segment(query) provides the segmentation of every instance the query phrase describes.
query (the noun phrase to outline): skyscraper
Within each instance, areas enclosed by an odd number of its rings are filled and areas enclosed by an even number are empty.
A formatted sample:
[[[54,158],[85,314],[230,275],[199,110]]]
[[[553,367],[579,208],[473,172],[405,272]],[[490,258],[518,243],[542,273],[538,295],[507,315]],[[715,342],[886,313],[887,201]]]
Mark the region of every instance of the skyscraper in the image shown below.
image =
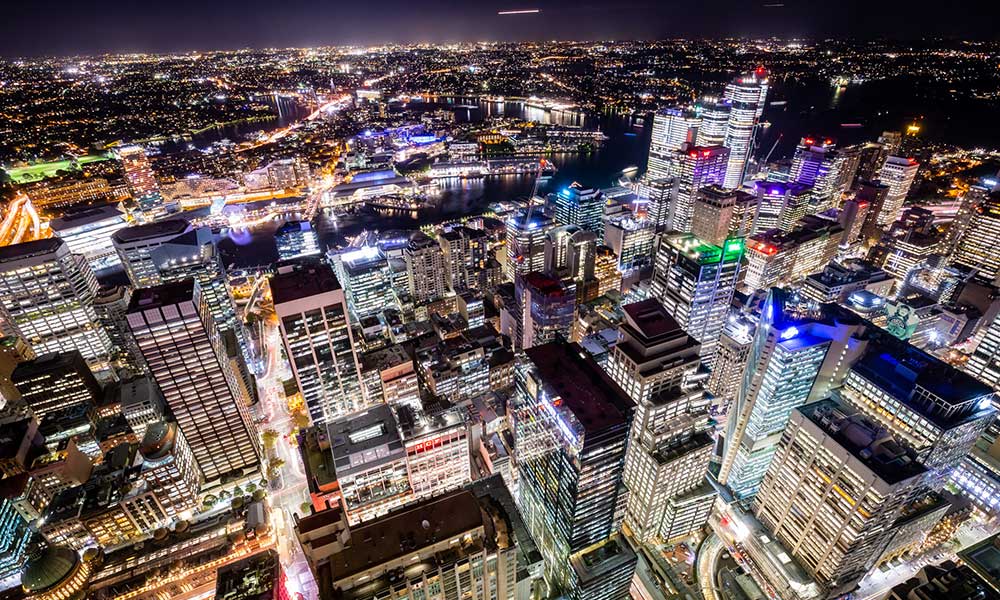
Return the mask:
[[[996,250],[997,241],[1000,237],[1000,192],[992,192],[987,195],[980,193],[975,208],[971,209],[968,221],[951,257],[951,264],[962,266],[974,271],[977,280],[993,285],[1000,283],[1000,254]]]
[[[755,514],[788,550],[789,554],[833,597],[850,592],[875,563],[894,532],[892,526],[916,487],[920,485],[927,470],[887,432],[832,400],[823,400],[793,409],[781,437],[778,448],[754,504]]]
[[[123,228],[112,235],[111,242],[119,256],[130,282],[135,288],[146,287],[163,283],[157,262],[152,253],[155,249],[187,232],[192,231],[190,224],[186,219],[176,218],[149,224]]]
[[[193,279],[135,290],[127,316],[129,325],[152,376],[158,385],[185,438],[206,481],[213,482],[225,475],[248,475],[259,470],[260,453],[258,436],[245,401],[236,392],[236,375],[221,360],[212,340],[219,337],[214,331],[214,323]]]
[[[148,160],[145,150],[139,146],[126,146],[118,149],[117,153],[122,165],[129,191],[137,205],[144,219],[150,220],[163,210],[163,200],[158,183]]]
[[[23,401],[39,419],[50,413],[72,407],[82,405],[92,409],[102,400],[103,391],[78,350],[68,352],[46,354],[18,365],[11,376],[11,380],[17,388]]]
[[[438,240],[418,231],[410,239],[404,251],[409,294],[417,304],[423,304],[444,297],[449,291],[448,276],[449,272],[442,247]]]
[[[271,292],[285,349],[298,387],[314,424],[328,423],[342,416],[362,409],[369,403],[361,389],[361,377],[344,292],[329,266],[316,262],[283,267],[270,281]]]
[[[889,188],[882,207],[877,217],[877,223],[883,227],[888,225],[897,219],[920,165],[915,159],[896,156],[889,156],[882,167],[878,180]]]
[[[676,180],[675,192],[670,205],[669,229],[680,232],[690,232],[694,202],[699,190],[706,186],[723,184],[726,176],[729,163],[729,149],[723,146],[703,147],[686,144],[675,153],[673,174]]]
[[[728,188],[736,188],[740,186],[745,176],[748,161],[754,148],[759,121],[764,109],[768,88],[768,80],[766,70],[762,66],[753,72],[735,78],[725,89],[724,98],[731,106],[729,119],[727,124],[724,145],[729,149],[728,164],[723,185]]]
[[[603,235],[603,220],[605,201],[604,195],[598,190],[584,187],[576,182],[562,189],[556,194],[554,216],[556,223],[563,225],[574,225],[584,230],[593,232],[597,235],[599,240]]]
[[[860,319],[831,305],[822,305],[818,308],[797,301],[787,292],[775,288],[771,290],[762,311],[735,406],[727,421],[725,453],[719,480],[730,488],[737,497],[744,498],[755,494],[777,447],[777,436],[785,427],[792,410],[828,389],[832,382],[841,381],[846,373],[845,353],[854,350],[849,341],[864,327]]]
[[[723,145],[726,138],[726,132],[732,108],[731,102],[725,99],[713,98],[707,98],[700,101],[696,108],[697,114],[701,117],[701,121],[695,142],[699,146],[706,146]]]
[[[693,110],[682,108],[665,108],[658,111],[654,114],[650,141],[648,166],[646,175],[647,179],[654,180],[671,176],[673,171],[672,164],[675,158],[675,152],[681,148],[684,143],[695,145],[698,135],[698,130],[701,120]]]
[[[739,239],[726,240],[721,247],[707,244],[689,234],[667,233],[660,236],[656,247],[653,280],[650,293],[661,302],[671,316],[700,343],[702,360],[709,366],[713,365],[717,345],[739,277],[741,261],[743,257],[743,241]]]
[[[726,190],[716,185],[701,188],[697,193],[692,213],[691,234],[707,243],[722,246],[727,239],[745,237],[755,232],[754,223],[757,216],[758,197],[741,190]]]
[[[38,354],[78,350],[88,362],[99,364],[107,360],[111,347],[110,339],[100,324],[92,304],[98,292],[96,277],[83,256],[72,254],[65,242],[57,238],[50,238],[0,248],[0,302],[10,319],[0,323],[5,335],[20,334]]]
[[[508,279],[512,281],[518,276],[532,272],[543,271],[545,264],[545,242],[548,231],[555,226],[553,221],[539,210],[532,210],[530,220],[527,210],[522,210],[506,220],[506,260],[505,273]]]
[[[698,343],[681,328],[655,298],[624,306],[625,319],[619,330],[619,340],[608,360],[608,373],[636,404],[623,475],[625,484],[629,491],[625,523],[634,538],[641,542],[657,537],[668,541],[687,536],[706,523],[715,495],[705,479],[713,446],[709,416],[710,401],[699,379],[703,379]]]
[[[517,386],[510,410],[514,433],[519,485],[518,503],[527,524],[543,555],[547,581],[558,587],[569,588],[573,579],[570,572],[572,560],[593,546],[607,541],[614,533],[614,521],[633,402],[576,344],[554,342],[528,349],[526,368],[518,371]],[[616,574],[616,580],[630,578],[635,562],[634,555]],[[627,584],[599,597],[614,600],[627,598]],[[598,553],[591,562],[592,569],[602,562]],[[578,594],[582,599],[594,596]]]
[[[576,314],[576,285],[572,282],[566,283],[554,277],[541,273],[529,273],[515,280],[515,294],[519,309],[518,326],[514,342],[516,348],[525,349],[560,339],[569,341]]]

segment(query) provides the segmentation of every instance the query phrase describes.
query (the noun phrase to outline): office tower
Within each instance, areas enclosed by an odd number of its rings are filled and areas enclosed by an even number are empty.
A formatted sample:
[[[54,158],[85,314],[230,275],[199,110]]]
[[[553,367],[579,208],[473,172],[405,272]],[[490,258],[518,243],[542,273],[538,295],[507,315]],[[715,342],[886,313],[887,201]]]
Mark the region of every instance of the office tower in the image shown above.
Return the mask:
[[[158,264],[152,252],[164,244],[192,230],[189,222],[181,218],[176,218],[149,224],[127,227],[117,231],[110,239],[130,281],[135,288],[147,287],[163,283]]]
[[[113,287],[100,289],[93,302],[93,308],[100,324],[108,334],[111,345],[111,359],[135,373],[140,373],[146,369],[128,325],[125,317],[134,289],[126,284]]]
[[[455,407],[430,414],[417,413],[407,406],[396,409],[396,415],[403,444],[405,448],[411,488],[416,499],[438,496],[469,483],[472,479],[469,429],[465,415],[466,408]]]
[[[473,489],[464,489],[409,505],[381,518],[359,524],[347,522],[338,511],[326,511],[296,519],[295,531],[306,558],[321,588],[318,593],[321,599],[350,598],[370,600],[377,598],[431,598],[443,600],[515,600],[522,597],[518,593],[519,560],[525,557],[519,538],[510,525],[513,515],[491,497],[478,498]]]
[[[148,489],[152,491],[170,519],[180,518],[183,513],[196,507],[201,479],[201,475],[190,447],[176,423],[157,421],[147,425],[141,438],[139,453],[141,460],[140,470],[138,476]]]
[[[600,237],[603,233],[603,218],[606,201],[603,194],[598,190],[584,187],[575,182],[569,186],[562,189],[556,194],[554,217],[557,224],[564,225],[574,225],[584,230],[593,232]]]
[[[974,271],[976,280],[993,285],[1000,283],[1000,254],[996,250],[996,244],[1000,236],[1000,192],[992,192],[987,196],[978,198],[976,210],[971,211],[971,216],[953,252],[950,263]]]
[[[152,380],[147,377],[138,377],[128,381],[120,382],[115,390],[122,415],[124,416],[129,426],[136,434],[140,440],[144,436],[146,428],[151,424],[162,420],[164,415],[164,401],[160,392]]]
[[[527,367],[517,372],[516,392],[509,408],[514,436],[519,486],[518,503],[527,525],[543,556],[546,580],[556,587],[569,587],[571,561],[595,545],[606,541],[612,536],[633,404],[626,394],[575,344],[555,342],[527,349]],[[617,600],[628,596],[617,593],[602,597]],[[631,573],[634,558],[621,568]],[[595,569],[601,563],[599,555],[591,563]]]
[[[713,402],[716,408],[716,413],[724,418],[728,415],[738,395],[745,370],[746,370],[756,327],[756,323],[741,312],[731,311],[724,324],[717,348],[714,364],[705,386],[707,391],[714,397]]]
[[[76,350],[67,352],[44,354],[32,360],[20,363],[15,369],[10,379],[17,388],[22,400],[33,412],[39,420],[51,413],[76,406],[84,406],[92,409],[103,399],[103,390],[93,375],[82,355]]]
[[[408,503],[414,499],[407,466],[407,454],[391,408],[385,404],[376,404],[363,411],[343,416],[324,425],[332,454],[343,507],[348,521],[352,525],[379,517],[398,507]]]
[[[587,281],[593,279],[597,245],[597,234],[572,225],[554,227],[548,231],[545,240],[545,249],[544,272],[564,279],[571,279],[575,281]]]
[[[946,233],[946,239],[943,252],[946,256],[952,256],[957,249],[958,244],[970,225],[974,215],[978,212],[988,198],[990,191],[981,181],[979,185],[972,185],[962,197],[954,219],[948,227]]]
[[[126,146],[118,149],[117,154],[122,164],[125,179],[130,193],[144,219],[150,220],[162,212],[164,203],[159,186],[144,149],[138,146]]]
[[[674,172],[677,182],[676,192],[671,203],[669,219],[669,229],[681,232],[690,232],[695,199],[699,190],[708,185],[723,185],[729,162],[729,150],[724,146],[702,147],[687,144],[675,153]]]
[[[633,575],[637,566],[638,557],[623,537],[617,534],[571,557],[571,566],[569,587],[571,591],[570,597],[574,600],[626,599],[631,597],[630,593]]]
[[[5,483],[4,489],[0,490],[0,536],[0,582],[18,576],[26,560],[30,541],[33,534],[28,518],[19,509],[13,496],[16,478],[10,477]],[[20,478],[27,480],[26,476]]]
[[[839,207],[841,195],[848,189],[854,178],[860,153],[856,148],[836,149],[834,140],[830,138],[819,138],[807,137],[801,139],[794,154],[789,176],[790,181],[810,186],[810,212],[814,213]]]
[[[290,260],[302,257],[317,255],[321,253],[317,233],[309,221],[286,221],[275,233],[275,241],[279,260]]]
[[[879,176],[880,183],[887,185],[889,189],[877,218],[877,224],[884,227],[888,225],[897,219],[920,165],[915,159],[896,156],[889,156],[882,167]]]
[[[11,379],[13,372],[20,363],[36,358],[35,352],[20,335],[7,335],[0,338],[0,411],[12,404],[16,406],[20,404],[20,394]]]
[[[709,366],[713,364],[716,348],[739,277],[744,248],[741,239],[727,240],[722,247],[707,244],[689,234],[667,233],[660,236],[656,249],[651,295],[662,303],[668,313],[695,339],[700,343],[702,360]]]
[[[868,206],[861,229],[860,238],[862,246],[867,248],[874,244],[881,237],[882,229],[878,221],[889,192],[889,186],[878,182],[864,180],[859,183],[855,196],[856,201]]]
[[[726,190],[716,185],[700,188],[696,196],[692,212],[691,234],[707,243],[721,246],[727,239],[747,236],[753,233],[758,204],[757,197],[741,190]]]
[[[963,368],[966,372],[996,390],[1000,390],[1000,314],[988,324],[982,339]]]
[[[99,364],[107,359],[111,345],[108,335],[100,325],[92,305],[98,290],[96,278],[85,258],[71,253],[67,244],[55,237],[0,248],[0,301],[9,318],[0,323],[6,336],[18,332],[38,354],[78,350],[90,363]]]
[[[626,273],[648,266],[652,261],[652,252],[655,236],[655,227],[652,221],[637,219],[628,215],[610,218],[604,223],[604,238],[606,245],[612,249],[618,258],[618,265],[621,272]]]
[[[542,271],[545,265],[545,242],[548,231],[555,226],[553,221],[539,210],[532,210],[529,220],[527,210],[522,210],[506,220],[506,257],[505,274],[508,279],[512,281],[517,277],[531,272]]]
[[[576,317],[576,284],[572,282],[564,282],[554,277],[541,273],[529,273],[515,280],[515,296],[519,313],[516,317],[517,325],[514,342],[515,348],[525,349],[557,340],[568,340]]]
[[[483,287],[481,273],[485,267],[488,256],[488,244],[487,235],[484,231],[464,226],[458,226],[437,235],[443,250],[446,263],[449,269],[451,286],[452,290],[472,289],[477,290]]]
[[[369,400],[362,392],[360,368],[354,348],[354,342],[344,293],[332,270],[324,264],[316,262],[281,268],[270,280],[271,293],[279,322],[283,345],[298,387],[314,424],[326,423],[365,407]]]
[[[368,316],[378,314],[394,303],[392,290],[388,274],[388,264],[385,257],[377,247],[365,247],[333,255],[332,258],[338,279],[343,286],[350,313],[356,321]]]
[[[670,212],[672,200],[676,194],[678,181],[673,177],[665,177],[658,179],[650,179],[645,176],[638,183],[638,195],[640,200],[646,204],[646,210],[647,218],[653,222],[657,231],[663,231],[670,225]]]
[[[442,248],[437,240],[421,232],[415,232],[409,241],[404,251],[409,295],[418,304],[423,304],[443,297],[448,294],[449,288],[447,277],[449,273]]]
[[[855,246],[862,240],[862,232],[870,207],[868,203],[855,197],[844,201],[841,209],[838,215],[838,221],[844,229],[844,236],[841,243],[841,249],[847,249]]]
[[[85,256],[95,271],[117,266],[121,262],[112,245],[108,245],[109,238],[119,230],[126,226],[126,217],[116,204],[108,204],[65,213],[61,216],[51,220],[50,224],[53,234],[66,242],[72,253]]]
[[[417,414],[423,410],[420,398],[419,382],[413,359],[401,345],[395,345],[366,354],[361,357],[363,379],[377,379],[378,396],[368,398],[373,404],[381,400],[395,409],[403,405],[410,406]]]
[[[892,525],[927,471],[888,432],[832,400],[822,400],[793,410],[754,504],[755,515],[788,550],[789,554],[828,592],[828,598],[850,592],[875,563],[894,532]]]
[[[569,268],[569,249],[572,236],[584,230],[575,225],[558,225],[548,231],[545,238],[544,263],[544,272],[554,274],[568,274]]]
[[[681,148],[683,144],[695,144],[698,134],[698,129],[701,119],[691,110],[684,108],[669,108],[659,110],[654,114],[651,135],[646,179],[654,180],[664,178],[672,175],[675,152]]]
[[[906,209],[882,237],[880,241],[869,253],[869,259],[902,282],[912,268],[923,265],[930,258],[937,255],[944,242],[944,236],[934,224],[935,217],[934,213],[922,207],[911,207]]]
[[[699,344],[680,327],[655,298],[624,306],[625,319],[619,330],[619,340],[612,352],[607,369],[612,378],[636,403],[622,479],[629,490],[625,523],[635,540],[644,542],[656,537],[668,541],[689,535],[706,523],[715,495],[705,480],[713,445],[709,415],[710,400],[702,385],[705,373],[701,367]]]
[[[749,159],[754,149],[759,121],[764,109],[768,88],[767,72],[761,67],[750,73],[735,78],[725,89],[724,98],[731,106],[724,144],[729,150],[728,165],[723,186],[727,188],[738,188],[743,181]]]
[[[886,429],[902,444],[908,448],[928,471],[926,486],[938,490],[953,470],[969,452],[996,414],[991,404],[997,396],[990,387],[952,366],[906,343],[889,336],[883,336],[869,342],[864,354],[853,364],[838,394],[842,401]]]
[[[775,229],[787,232],[793,230],[801,219],[808,214],[812,214],[809,206],[812,190],[810,186],[798,183],[766,182],[757,182],[755,186],[757,194],[758,209],[754,225],[754,232],[763,232]]]
[[[695,143],[699,146],[708,146],[723,145],[725,141],[726,131],[730,117],[732,106],[728,100],[722,99],[704,99],[695,107],[702,120],[698,129]]]
[[[228,474],[246,475],[259,469],[260,455],[258,436],[245,401],[236,396],[236,375],[223,364],[213,344],[214,324],[193,280],[186,280],[138,290],[134,293],[127,316],[128,322],[151,375],[162,392],[165,401],[185,438],[206,481],[212,482]]]
[[[896,282],[890,275],[872,263],[858,259],[850,259],[840,262],[830,262],[821,271],[807,275],[800,290],[803,296],[818,303],[832,303],[845,304],[852,293],[862,290],[881,296],[888,296]]]
[[[830,166],[829,155],[834,151],[836,144],[831,138],[825,138],[803,137],[794,151],[788,180],[806,185],[813,186],[827,174]]]
[[[596,252],[594,266],[594,276],[599,283],[597,293],[594,297],[602,296],[610,291],[621,291],[622,285],[622,275],[617,268],[617,258],[612,249],[606,246],[598,246]],[[587,301],[593,298],[585,296],[582,300]]]
[[[831,305],[812,306],[795,302],[788,292],[776,288],[771,290],[764,305],[735,405],[727,421],[725,454],[718,481],[727,485],[738,498],[746,498],[755,494],[776,450],[778,434],[786,427],[790,413],[795,407],[803,405],[812,397],[822,396],[829,387],[842,380],[848,366],[844,362],[845,355],[855,349],[851,339],[863,329],[862,320]]]
[[[837,222],[810,215],[799,222],[798,226],[790,232],[772,230],[752,236],[746,241],[746,253],[747,259],[746,274],[743,284],[744,289],[751,292],[797,281],[823,268],[836,257],[844,233],[841,225]]]

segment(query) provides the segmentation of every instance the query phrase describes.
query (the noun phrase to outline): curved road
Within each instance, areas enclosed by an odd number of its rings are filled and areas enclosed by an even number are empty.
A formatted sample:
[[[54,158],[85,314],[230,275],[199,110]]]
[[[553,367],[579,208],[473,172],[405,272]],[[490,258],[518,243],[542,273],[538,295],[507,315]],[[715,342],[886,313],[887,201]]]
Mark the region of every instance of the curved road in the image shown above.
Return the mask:
[[[725,546],[717,535],[713,533],[706,537],[698,551],[696,566],[699,585],[705,600],[721,600],[716,592],[715,579],[715,571],[721,554],[725,550]]]

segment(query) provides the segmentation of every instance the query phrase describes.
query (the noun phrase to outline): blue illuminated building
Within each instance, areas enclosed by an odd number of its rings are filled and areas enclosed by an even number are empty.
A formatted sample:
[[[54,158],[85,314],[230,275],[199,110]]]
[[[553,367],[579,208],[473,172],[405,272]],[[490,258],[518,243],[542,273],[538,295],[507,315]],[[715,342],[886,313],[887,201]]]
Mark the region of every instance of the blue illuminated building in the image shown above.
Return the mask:
[[[590,188],[586,188],[576,182],[562,189],[556,194],[554,218],[559,225],[574,225],[597,234],[599,240],[603,238],[604,228],[603,218],[605,203],[605,198],[600,191]]]
[[[0,491],[0,582],[5,580],[17,574],[21,569],[25,561],[28,543],[32,534],[29,524],[17,510],[9,497],[11,494],[9,489],[12,485],[27,479],[27,474],[6,479]]]

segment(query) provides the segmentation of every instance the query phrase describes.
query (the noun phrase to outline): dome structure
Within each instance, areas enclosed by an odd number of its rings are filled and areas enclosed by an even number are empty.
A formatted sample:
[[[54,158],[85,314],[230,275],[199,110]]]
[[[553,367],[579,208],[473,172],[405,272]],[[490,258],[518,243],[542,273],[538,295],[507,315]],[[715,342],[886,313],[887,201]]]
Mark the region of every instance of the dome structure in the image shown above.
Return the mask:
[[[34,553],[29,559],[22,574],[22,588],[29,598],[45,598],[47,593],[68,585],[71,589],[81,587],[76,580],[80,579],[81,570],[90,572],[85,566],[77,553],[63,546],[49,546]],[[68,590],[66,597],[72,597],[74,590]],[[86,579],[87,573],[83,573],[83,579]]]
[[[164,458],[170,454],[174,446],[177,434],[177,429],[176,424],[159,421],[148,425],[141,443],[139,451],[143,458],[148,461],[156,461]]]

